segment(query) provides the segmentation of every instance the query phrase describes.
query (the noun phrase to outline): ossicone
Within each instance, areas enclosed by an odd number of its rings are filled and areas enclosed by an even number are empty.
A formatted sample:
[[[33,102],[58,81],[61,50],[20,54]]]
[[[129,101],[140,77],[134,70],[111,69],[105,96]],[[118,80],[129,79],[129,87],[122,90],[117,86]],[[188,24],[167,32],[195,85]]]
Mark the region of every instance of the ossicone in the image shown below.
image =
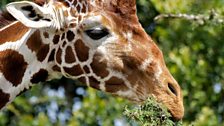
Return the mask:
[[[108,8],[111,11],[116,13],[125,14],[135,14],[136,12],[136,0],[105,0],[104,3],[104,7]]]

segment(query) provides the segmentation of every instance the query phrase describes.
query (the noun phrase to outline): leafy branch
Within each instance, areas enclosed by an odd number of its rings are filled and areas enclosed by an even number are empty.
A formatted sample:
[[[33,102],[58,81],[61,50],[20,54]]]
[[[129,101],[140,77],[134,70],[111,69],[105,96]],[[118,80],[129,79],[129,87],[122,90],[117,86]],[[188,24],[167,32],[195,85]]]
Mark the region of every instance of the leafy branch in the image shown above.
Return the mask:
[[[149,97],[143,104],[138,107],[131,109],[127,107],[125,108],[124,115],[133,120],[135,120],[141,122],[143,126],[182,126],[182,121],[176,122],[172,121],[171,118],[171,114],[168,112],[166,107],[160,103],[157,102],[154,97]]]
[[[220,16],[222,15],[218,13],[213,9],[214,10],[210,10],[208,14],[196,14],[198,15],[190,14],[181,14],[183,13],[175,14],[161,14],[155,17],[154,20],[156,22],[162,19],[184,19],[186,20],[195,22],[199,24],[200,25],[204,25],[211,22],[217,24],[222,24],[222,25],[224,24],[224,20],[223,16]]]

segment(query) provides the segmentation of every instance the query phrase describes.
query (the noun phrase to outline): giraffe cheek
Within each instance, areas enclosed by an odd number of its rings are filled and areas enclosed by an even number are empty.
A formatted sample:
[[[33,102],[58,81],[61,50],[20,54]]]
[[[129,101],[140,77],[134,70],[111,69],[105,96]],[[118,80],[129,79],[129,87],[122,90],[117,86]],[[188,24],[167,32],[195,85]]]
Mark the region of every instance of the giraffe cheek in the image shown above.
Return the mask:
[[[124,91],[128,89],[128,87],[126,86],[124,81],[116,77],[113,77],[111,78],[107,81],[105,83],[106,92],[115,93],[119,91]]]
[[[96,52],[93,56],[93,60],[91,64],[90,63],[91,70],[92,68],[93,73],[99,77],[104,78],[108,76],[109,74],[108,68],[107,65],[107,61],[103,56],[101,53]]]
[[[105,62],[100,62],[100,60],[96,58],[94,58],[92,63],[90,64],[93,71],[96,75],[102,78],[104,78],[108,76],[109,75],[109,71],[107,70],[107,66]]]

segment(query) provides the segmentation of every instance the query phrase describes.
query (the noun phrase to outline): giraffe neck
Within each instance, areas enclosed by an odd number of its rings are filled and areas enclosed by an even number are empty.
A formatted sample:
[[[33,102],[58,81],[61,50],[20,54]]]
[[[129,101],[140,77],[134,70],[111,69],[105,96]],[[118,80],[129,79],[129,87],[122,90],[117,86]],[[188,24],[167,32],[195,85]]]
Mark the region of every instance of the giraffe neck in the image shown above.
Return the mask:
[[[59,78],[63,75],[67,77],[69,76],[64,69],[60,68],[60,61],[63,63],[67,61],[72,62],[73,59],[70,58],[64,62],[65,58],[61,58],[65,55],[63,49],[67,48],[65,51],[69,52],[72,49],[67,49],[68,45],[63,41],[61,41],[65,33],[60,36],[58,32],[64,29],[56,30],[52,30],[48,28],[38,30],[25,27],[22,23],[16,21],[0,29],[0,98],[1,100],[0,105],[0,109],[10,102],[23,91],[29,89],[33,85],[37,83]],[[80,3],[75,3],[71,10],[75,14],[81,13],[85,14],[88,10],[85,0]],[[68,15],[68,10],[64,10],[64,16],[69,16],[73,22],[80,22],[84,15],[73,18],[72,15]],[[73,3],[66,0],[64,5],[69,5]],[[77,24],[73,23],[68,25],[71,27],[76,27]],[[66,39],[70,39],[67,34]],[[72,57],[71,55],[65,56],[66,57]],[[80,73],[80,69],[76,68]]]
[[[19,22],[15,22],[7,26],[0,30],[0,88],[0,98],[1,100],[0,105],[0,109],[10,102],[18,95],[25,90],[29,89],[32,85],[37,83],[46,81],[54,78],[58,78],[60,75],[56,73],[51,70],[52,66],[54,66],[53,57],[50,50],[51,50],[48,42],[44,43],[42,40],[42,36],[39,30],[30,29],[24,26]]]
[[[42,28],[38,30],[28,28],[18,22],[16,22],[0,30],[0,72],[0,98],[5,100],[1,103],[0,108],[4,107],[8,103],[24,90],[29,88],[35,83],[43,82],[47,80],[55,79],[61,77],[62,75],[69,78],[76,79],[90,87],[122,96],[126,96],[126,94],[137,98],[135,94],[130,94],[130,90],[136,90],[131,87],[130,83],[121,71],[114,71],[111,66],[109,70],[108,65],[113,66],[114,62],[107,63],[113,56],[106,52],[106,47],[101,46],[97,52],[96,47],[99,45],[83,40],[82,39],[80,33],[86,22],[81,24],[85,13],[80,14],[74,17],[71,15],[87,11],[84,1],[82,8],[78,7],[72,14],[64,12],[71,20],[70,24],[67,24],[67,27],[63,27],[64,29],[53,30],[50,28]],[[117,85],[121,85],[118,90]],[[93,17],[97,19],[100,17]],[[9,61],[11,64],[7,65]],[[81,6],[78,3],[77,6]]]

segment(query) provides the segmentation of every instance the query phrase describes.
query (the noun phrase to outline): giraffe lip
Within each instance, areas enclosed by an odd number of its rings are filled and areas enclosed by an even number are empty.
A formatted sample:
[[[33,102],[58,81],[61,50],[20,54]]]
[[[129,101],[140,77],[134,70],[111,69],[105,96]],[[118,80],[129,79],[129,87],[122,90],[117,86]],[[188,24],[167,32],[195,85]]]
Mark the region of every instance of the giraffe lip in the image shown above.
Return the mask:
[[[180,117],[175,117],[175,116],[169,109],[168,111],[171,115],[170,120],[172,120],[174,122],[180,121],[183,117],[184,116]]]

